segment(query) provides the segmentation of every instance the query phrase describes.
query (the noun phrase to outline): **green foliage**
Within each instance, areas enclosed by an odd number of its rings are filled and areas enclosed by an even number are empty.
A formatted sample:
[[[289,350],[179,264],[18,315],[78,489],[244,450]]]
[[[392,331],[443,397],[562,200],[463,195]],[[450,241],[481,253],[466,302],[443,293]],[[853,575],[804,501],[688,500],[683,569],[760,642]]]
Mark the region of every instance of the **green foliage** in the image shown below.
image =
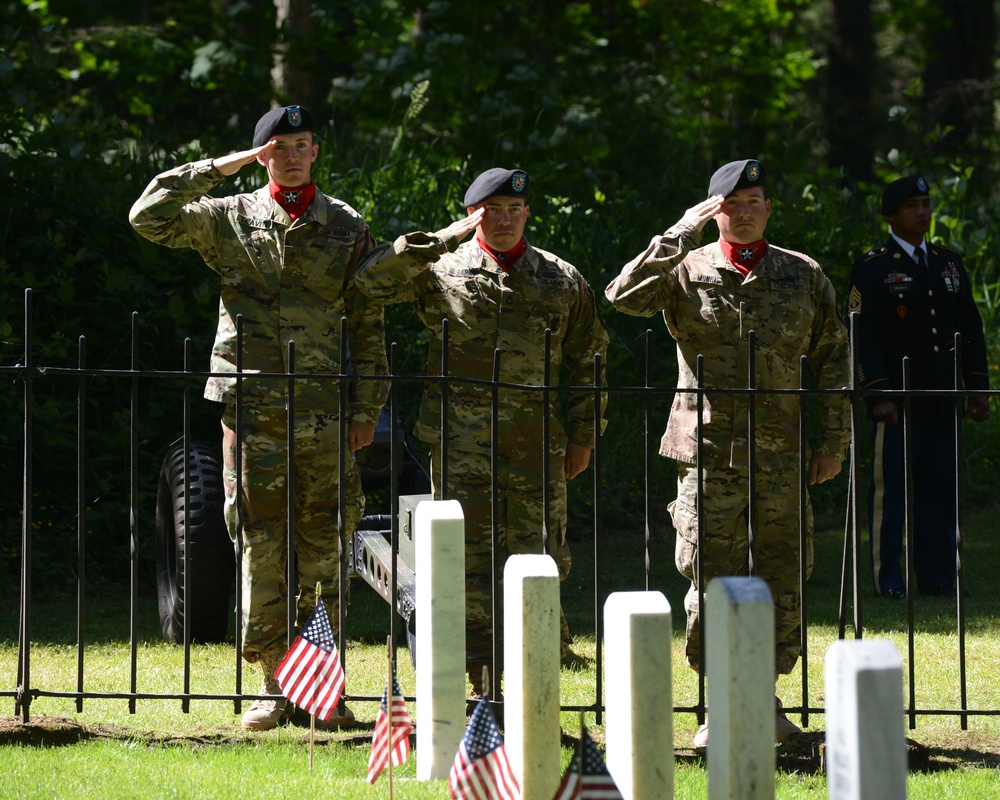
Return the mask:
[[[882,3],[873,10],[885,72],[884,120],[874,121],[877,184],[864,184],[824,158],[822,98],[826,7],[814,0],[769,0],[668,3],[622,0],[603,2],[511,2],[312,0],[312,34],[283,31],[298,62],[315,66],[307,104],[325,122],[316,177],[321,188],[358,208],[383,243],[410,229],[436,230],[463,213],[462,196],[474,174],[496,164],[525,167],[534,179],[528,238],[580,267],[596,292],[612,337],[607,373],[615,386],[645,383],[645,330],[653,330],[653,385],[659,387],[651,441],[664,423],[675,371],[674,347],[661,322],[617,315],[603,302],[602,289],[628,259],[702,197],[711,171],[722,161],[754,154],[769,164],[774,201],[769,239],[817,258],[843,293],[853,259],[886,236],[877,205],[883,183],[909,171],[922,171],[935,186],[935,237],[963,253],[990,338],[990,375],[1000,377],[1000,274],[992,198],[1000,139],[982,137],[953,152],[954,124],[927,124],[920,72],[930,48],[920,34],[940,18],[941,2],[922,3],[904,13]],[[139,239],[127,225],[127,211],[150,177],[169,166],[246,147],[255,121],[272,98],[270,73],[277,36],[273,8],[240,0],[125,5],[107,0],[1,0],[6,20],[0,35],[0,171],[6,190],[0,204],[0,367],[8,371],[23,359],[25,289],[32,288],[35,362],[51,368],[74,366],[84,336],[89,367],[126,370],[135,354],[141,369],[181,369],[185,338],[192,339],[192,367],[205,370],[215,324],[218,282],[194,252],[162,248]],[[129,456],[134,438],[140,451],[138,527],[148,533],[159,460],[181,426],[181,382],[139,380],[139,420],[130,419],[130,377],[87,379],[87,525],[95,552],[120,553],[129,536]],[[75,423],[78,385],[51,370],[36,380],[35,437],[41,530],[75,533]],[[608,518],[641,519],[645,491],[633,441],[645,427],[643,409],[621,394],[610,403],[605,473]],[[969,471],[978,498],[997,482],[1000,409],[969,438]],[[425,335],[411,308],[400,306],[386,312],[401,375],[422,372]],[[9,466],[20,463],[23,384],[4,375],[0,413],[0,455]],[[0,486],[2,562],[15,569],[21,502],[19,480]],[[71,574],[76,564],[54,536],[39,545],[59,576]],[[214,442],[218,423],[194,387],[196,427]],[[259,186],[263,173],[248,168],[219,188],[220,193]],[[574,481],[578,519],[587,521],[589,480]],[[414,415],[420,387],[414,381],[402,390],[407,421]],[[654,458],[659,486],[670,484],[670,465]]]

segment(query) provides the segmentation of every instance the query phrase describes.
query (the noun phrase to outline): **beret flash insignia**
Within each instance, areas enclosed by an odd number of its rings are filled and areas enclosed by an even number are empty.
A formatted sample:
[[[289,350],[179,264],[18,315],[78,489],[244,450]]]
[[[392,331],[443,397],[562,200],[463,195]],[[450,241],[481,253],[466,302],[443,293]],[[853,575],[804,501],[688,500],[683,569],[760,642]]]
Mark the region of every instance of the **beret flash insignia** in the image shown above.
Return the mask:
[[[527,181],[527,176],[525,172],[521,171],[516,171],[511,178],[511,185],[513,190],[518,193],[523,192]]]
[[[927,193],[928,187],[926,182],[923,176],[918,176],[916,182],[916,186],[919,191],[923,193]]]
[[[760,178],[760,163],[755,161],[750,161],[746,167],[745,173],[748,181],[755,182]]]
[[[296,105],[297,106],[289,106],[286,110],[286,116],[289,124],[293,127],[297,128],[301,126],[302,122],[302,112],[300,106]]]

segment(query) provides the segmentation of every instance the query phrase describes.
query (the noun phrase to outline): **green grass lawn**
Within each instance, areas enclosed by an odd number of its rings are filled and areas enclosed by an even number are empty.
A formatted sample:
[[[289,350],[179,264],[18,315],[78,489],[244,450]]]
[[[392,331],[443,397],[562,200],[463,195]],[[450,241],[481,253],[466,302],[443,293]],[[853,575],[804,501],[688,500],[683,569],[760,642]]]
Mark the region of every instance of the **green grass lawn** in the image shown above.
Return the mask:
[[[133,715],[125,699],[87,699],[79,712],[74,698],[42,696],[31,702],[31,718],[65,718],[71,744],[41,748],[11,743],[21,723],[13,717],[13,698],[3,697],[8,709],[0,734],[0,796],[54,797],[332,797],[355,798],[389,797],[385,776],[372,788],[365,779],[375,701],[352,701],[362,728],[349,734],[317,734],[312,771],[309,766],[308,727],[292,725],[264,733],[244,734],[232,700],[192,700],[187,714],[179,700],[139,699]],[[908,774],[909,798],[986,798],[1000,795],[1000,716],[970,716],[966,730],[951,715],[919,715],[905,734],[923,754],[930,769]],[[993,592],[1000,556],[989,532],[995,529],[995,512],[987,509],[968,516],[967,672],[969,709],[1000,710],[1000,683],[995,676],[1000,657],[1000,601]],[[954,599],[915,598],[915,673],[917,709],[956,709],[960,704]],[[46,692],[75,692],[77,661],[74,602],[37,586],[32,611],[31,686]],[[106,591],[88,600],[84,685],[87,692],[128,692],[130,683],[127,602]],[[827,646],[837,638],[842,533],[831,529],[817,539],[817,567],[809,586],[808,706],[823,708],[823,659]],[[562,674],[562,700],[567,706],[595,703],[595,656],[592,557],[585,542],[574,549],[576,564],[564,592],[569,617],[577,638],[573,648],[580,658]],[[350,610],[350,641],[345,656],[350,696],[378,696],[384,688],[384,643],[388,607],[366,586],[355,583]],[[184,649],[161,641],[153,597],[142,599],[136,655],[138,692],[175,694],[183,690]],[[674,705],[695,704],[698,678],[683,665],[683,581],[673,572],[671,542],[661,536],[653,540],[651,584],[666,595],[674,611]],[[816,759],[793,760],[806,747],[819,745],[824,725],[823,713],[811,713],[800,748],[779,747],[778,798],[826,797],[823,773],[812,774]],[[603,560],[602,592],[644,588],[642,538],[631,532],[619,532]],[[230,644],[191,648],[191,692],[208,694],[234,694],[235,654]],[[692,713],[674,714],[676,798],[707,797],[704,761],[688,745],[698,723]],[[864,636],[891,640],[909,667],[905,605],[871,598],[867,571],[862,571]],[[0,691],[13,691],[17,673],[17,598],[6,597],[0,606]],[[416,782],[414,757],[396,771],[396,798],[447,798],[446,782]],[[802,705],[802,666],[778,684],[786,708]],[[414,693],[414,676],[406,650],[400,650],[398,672],[404,694]],[[578,714],[564,711],[561,727],[570,736],[578,736]],[[587,715],[596,741],[603,741],[603,728],[593,713]],[[247,670],[243,690],[255,693],[258,679]],[[899,698],[904,705],[909,693],[904,679]],[[409,707],[419,730],[419,708]],[[564,767],[572,754],[568,746],[563,753]]]

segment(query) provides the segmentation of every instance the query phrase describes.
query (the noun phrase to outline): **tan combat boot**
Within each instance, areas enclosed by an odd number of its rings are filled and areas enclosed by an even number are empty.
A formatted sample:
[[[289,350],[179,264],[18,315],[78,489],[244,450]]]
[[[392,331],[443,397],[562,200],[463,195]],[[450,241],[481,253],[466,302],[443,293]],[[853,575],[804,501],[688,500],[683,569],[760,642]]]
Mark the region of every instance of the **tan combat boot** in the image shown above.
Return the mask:
[[[775,730],[775,742],[779,744],[792,735],[801,733],[801,729],[789,720],[785,715],[782,704],[779,698],[775,696],[776,725]],[[697,731],[693,740],[694,748],[708,747],[709,731],[707,720]]]
[[[261,731],[273,729],[286,720],[290,710],[288,702],[285,698],[274,674],[276,669],[282,658],[281,654],[269,653],[261,656],[257,664],[263,675],[262,685],[259,694],[277,695],[272,699],[256,699],[242,717],[242,729],[247,730]]]
[[[789,736],[796,734],[801,734],[801,729],[789,720],[785,715],[782,704],[779,698],[775,695],[776,720],[775,741],[780,744]]]
[[[346,704],[340,703],[329,720],[322,720],[316,717],[315,724],[316,730],[325,731],[332,731],[351,728],[355,727],[357,723],[353,711]],[[310,717],[305,710],[297,707],[292,720],[294,724],[300,724],[304,726],[310,726]]]

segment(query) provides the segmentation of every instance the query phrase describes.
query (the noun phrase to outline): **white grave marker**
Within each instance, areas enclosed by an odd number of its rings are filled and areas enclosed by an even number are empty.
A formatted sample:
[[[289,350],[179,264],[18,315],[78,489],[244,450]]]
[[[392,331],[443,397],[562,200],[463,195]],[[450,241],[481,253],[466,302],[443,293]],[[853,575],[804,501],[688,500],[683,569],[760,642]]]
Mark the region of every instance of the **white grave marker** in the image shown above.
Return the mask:
[[[706,647],[709,732],[708,751],[708,794],[710,800],[775,800],[775,702],[774,615],[771,594],[764,580],[747,577],[714,578],[708,585],[706,608]]]
[[[556,562],[549,555],[517,554],[509,557],[504,568],[504,741],[512,770],[519,780],[523,798],[552,798],[560,785],[560,709],[559,676],[560,670],[559,577]]]
[[[907,768],[903,703],[903,664],[892,642],[876,640],[864,641],[836,641],[828,649],[825,660],[826,738],[826,760],[829,797],[833,800],[905,800]]]
[[[417,736],[416,747],[417,779],[422,780],[447,779],[466,726],[465,551],[464,516],[459,502],[451,501],[422,501],[416,507],[415,528],[416,615],[419,639],[416,655]]]
[[[670,604],[662,593],[653,591],[613,592],[604,605],[607,724],[607,766],[624,800],[670,800],[673,796],[673,709],[671,675],[671,653],[672,629]]]

